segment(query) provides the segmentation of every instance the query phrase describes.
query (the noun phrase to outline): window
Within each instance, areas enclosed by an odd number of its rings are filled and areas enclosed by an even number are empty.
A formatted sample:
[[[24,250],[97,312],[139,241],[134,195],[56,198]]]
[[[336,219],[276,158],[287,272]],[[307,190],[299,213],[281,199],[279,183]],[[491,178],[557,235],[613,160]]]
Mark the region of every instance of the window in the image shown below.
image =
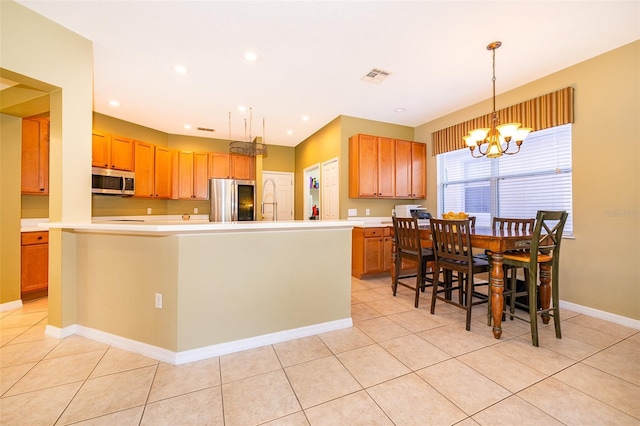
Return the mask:
[[[512,156],[504,156],[494,159],[471,157],[468,149],[447,152],[437,156],[438,176],[438,213],[463,211],[477,217],[476,226],[491,226],[492,217],[534,218],[538,210],[566,210],[569,214],[564,230],[564,235],[573,235],[572,208],[571,123],[531,133],[523,144],[520,152]]]

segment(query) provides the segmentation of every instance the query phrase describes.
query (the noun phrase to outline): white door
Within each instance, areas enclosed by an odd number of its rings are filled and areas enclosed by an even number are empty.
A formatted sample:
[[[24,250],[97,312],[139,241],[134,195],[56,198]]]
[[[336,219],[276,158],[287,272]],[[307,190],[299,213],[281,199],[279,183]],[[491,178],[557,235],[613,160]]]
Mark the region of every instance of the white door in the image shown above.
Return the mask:
[[[322,170],[321,177],[322,181],[321,188],[322,196],[321,211],[320,213],[323,220],[339,220],[339,174],[338,159],[336,158],[322,164]]]
[[[274,200],[277,204],[277,221],[293,220],[294,192],[294,174],[287,172],[263,172],[262,177],[262,201],[264,204],[264,212],[261,216],[261,220],[272,221],[274,217],[273,212],[273,206]],[[275,194],[274,191],[274,182],[275,184]]]

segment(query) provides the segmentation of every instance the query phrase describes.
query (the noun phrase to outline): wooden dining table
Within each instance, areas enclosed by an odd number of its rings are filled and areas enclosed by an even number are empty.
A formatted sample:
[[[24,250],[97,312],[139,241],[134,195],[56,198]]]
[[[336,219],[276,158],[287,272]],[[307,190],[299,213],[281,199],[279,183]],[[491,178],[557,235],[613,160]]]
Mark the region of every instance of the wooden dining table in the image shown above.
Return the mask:
[[[488,250],[492,262],[491,277],[491,313],[493,321],[493,335],[497,340],[503,335],[501,325],[504,306],[504,300],[503,296],[504,286],[503,256],[506,251],[526,248],[530,246],[533,232],[525,231],[494,230],[490,227],[471,228],[471,245],[475,248]],[[540,296],[542,308],[548,308],[550,301],[550,271],[548,267],[544,268],[540,267]],[[431,231],[429,226],[420,226],[421,240],[431,242]],[[543,317],[543,321],[547,323],[550,319]]]

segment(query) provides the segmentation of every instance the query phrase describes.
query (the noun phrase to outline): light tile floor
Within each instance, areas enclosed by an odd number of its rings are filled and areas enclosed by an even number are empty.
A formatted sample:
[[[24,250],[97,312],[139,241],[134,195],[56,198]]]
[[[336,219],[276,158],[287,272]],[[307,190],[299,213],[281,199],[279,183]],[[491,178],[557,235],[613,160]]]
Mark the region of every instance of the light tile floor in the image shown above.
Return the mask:
[[[182,365],[174,366],[74,335],[60,340],[43,335],[47,317],[47,298],[28,302],[21,309],[0,313],[0,425],[48,425],[57,424],[110,425],[309,425],[450,425],[485,425],[568,424],[573,425],[640,424],[640,331],[564,310],[562,314],[563,339],[556,339],[552,326],[541,326],[539,349],[531,346],[529,324],[517,320],[503,322],[503,338],[495,340],[486,324],[486,306],[475,307],[471,332],[464,330],[464,311],[449,305],[437,304],[435,316],[429,313],[429,293],[422,294],[419,309],[413,307],[413,292],[400,287],[397,298],[392,297],[388,279],[352,280],[352,311],[354,327]]]

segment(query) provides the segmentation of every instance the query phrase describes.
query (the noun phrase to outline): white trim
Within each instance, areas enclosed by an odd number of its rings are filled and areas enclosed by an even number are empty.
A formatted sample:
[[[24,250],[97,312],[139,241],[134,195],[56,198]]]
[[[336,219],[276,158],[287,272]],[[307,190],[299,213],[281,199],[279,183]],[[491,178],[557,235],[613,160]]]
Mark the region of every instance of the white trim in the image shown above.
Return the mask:
[[[79,325],[72,325],[62,329],[53,326],[47,325],[44,332],[48,336],[60,339],[70,335],[75,334],[122,349],[140,354],[160,361],[177,365],[210,358],[240,351],[323,333],[336,330],[352,327],[353,323],[351,318],[337,320],[253,337],[180,352],[174,352],[166,349]]]
[[[353,323],[351,318],[344,318],[346,319],[332,321],[294,329],[282,331],[230,342],[208,346],[191,350],[181,352],[177,354],[175,364],[182,364],[223,355],[240,351],[268,345],[336,330],[352,327]]]
[[[21,299],[20,299],[18,300],[17,300],[0,304],[0,312],[3,312],[16,309],[22,308],[23,304]]]
[[[589,316],[607,321],[624,326],[640,330],[640,320],[630,318],[604,311],[560,300],[559,307],[565,309]]]

